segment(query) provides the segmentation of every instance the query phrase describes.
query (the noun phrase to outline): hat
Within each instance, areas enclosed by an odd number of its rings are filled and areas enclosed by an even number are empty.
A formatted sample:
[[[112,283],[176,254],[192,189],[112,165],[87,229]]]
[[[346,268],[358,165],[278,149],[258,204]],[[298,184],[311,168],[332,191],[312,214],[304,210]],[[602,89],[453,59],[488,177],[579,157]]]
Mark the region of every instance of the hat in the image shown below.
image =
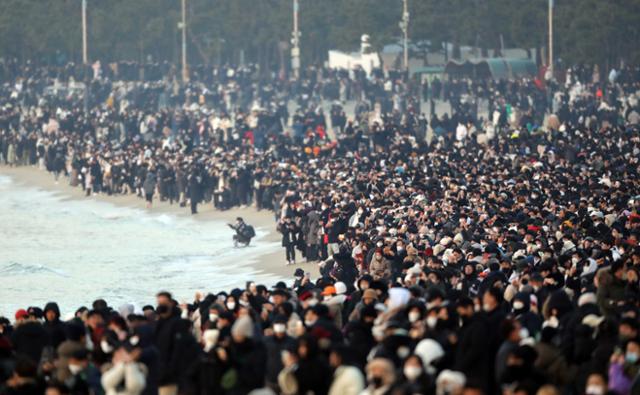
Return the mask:
[[[336,282],[334,285],[336,292],[336,294],[341,295],[346,293],[347,291],[347,286],[342,282]]]
[[[15,319],[18,320],[28,318],[29,315],[25,309],[20,309],[16,311],[15,315]]]
[[[232,327],[231,332],[233,336],[242,336],[248,338],[253,337],[253,330],[254,332],[253,321],[247,316],[240,316],[235,322]]]
[[[323,296],[328,296],[335,295],[337,292],[335,287],[330,285],[328,286],[326,286],[321,294]]]
[[[302,268],[297,268],[294,273],[294,277],[299,277],[304,276],[304,272]]]
[[[308,291],[303,292],[299,297],[300,302],[301,301],[304,301],[313,297],[313,293],[312,292],[307,290]]]
[[[452,393],[462,389],[466,382],[466,377],[463,373],[456,371],[445,369],[437,376],[436,383],[437,387],[445,389],[446,393]]]
[[[436,370],[433,366],[431,366],[432,363],[445,355],[445,353],[441,345],[436,341],[432,339],[422,339],[417,345],[414,351],[415,354],[420,357],[426,370],[431,374],[435,374]]]
[[[377,299],[377,294],[375,290],[371,289],[366,289],[363,294],[362,297],[362,299],[369,298],[373,299]]]
[[[589,314],[582,319],[582,324],[586,325],[592,328],[596,328],[604,321],[605,317],[603,316],[598,316],[594,314]]]
[[[595,304],[597,303],[596,296],[593,292],[587,292],[583,294],[578,298],[578,306],[582,306],[588,304]]]
[[[286,289],[287,287],[285,282],[281,281],[279,282],[277,282],[273,288],[276,289]]]

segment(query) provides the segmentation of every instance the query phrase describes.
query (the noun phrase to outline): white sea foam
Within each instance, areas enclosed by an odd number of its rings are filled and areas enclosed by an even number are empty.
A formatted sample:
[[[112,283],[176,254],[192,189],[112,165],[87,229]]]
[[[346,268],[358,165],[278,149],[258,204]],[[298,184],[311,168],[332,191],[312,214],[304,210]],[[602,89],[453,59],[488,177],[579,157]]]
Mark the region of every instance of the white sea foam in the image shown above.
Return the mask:
[[[256,241],[251,247],[236,249],[231,247],[232,231],[221,222],[206,222],[164,214],[156,214],[137,209],[120,207],[88,198],[84,201],[69,200],[50,192],[14,184],[8,177],[0,176],[0,301],[0,315],[11,316],[18,309],[33,305],[42,306],[50,300],[58,301],[65,313],[82,305],[89,305],[96,298],[103,297],[113,306],[132,302],[138,306],[153,302],[155,293],[160,290],[171,290],[178,300],[190,300],[196,290],[220,290],[243,286],[248,279],[270,284],[281,279],[276,276],[262,273],[251,266],[257,256],[277,250],[278,244],[260,241],[267,233],[258,228]]]

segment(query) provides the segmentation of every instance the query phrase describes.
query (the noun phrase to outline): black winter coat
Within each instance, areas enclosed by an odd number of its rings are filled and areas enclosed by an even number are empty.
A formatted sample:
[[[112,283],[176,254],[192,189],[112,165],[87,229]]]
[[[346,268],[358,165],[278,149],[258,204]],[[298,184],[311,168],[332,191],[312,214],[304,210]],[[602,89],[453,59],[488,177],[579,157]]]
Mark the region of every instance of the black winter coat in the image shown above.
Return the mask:
[[[457,345],[455,363],[455,370],[464,373],[469,383],[478,386],[486,391],[489,387],[489,381],[491,377],[491,368],[493,361],[490,357],[490,345],[487,339],[489,336],[489,324],[484,314],[475,314],[463,326],[460,331]]]

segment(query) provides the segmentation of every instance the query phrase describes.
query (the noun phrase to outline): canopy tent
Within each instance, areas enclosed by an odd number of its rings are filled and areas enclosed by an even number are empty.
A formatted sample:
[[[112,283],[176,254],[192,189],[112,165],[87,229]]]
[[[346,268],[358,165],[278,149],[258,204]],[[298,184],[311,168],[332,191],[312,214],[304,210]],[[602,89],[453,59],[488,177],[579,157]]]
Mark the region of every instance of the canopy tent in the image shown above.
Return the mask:
[[[483,78],[504,79],[522,77],[528,76],[532,77],[536,75],[537,71],[535,63],[530,59],[502,58],[480,58],[468,60],[464,62],[449,61],[445,67],[445,73],[452,77],[461,77],[466,76],[478,78]]]

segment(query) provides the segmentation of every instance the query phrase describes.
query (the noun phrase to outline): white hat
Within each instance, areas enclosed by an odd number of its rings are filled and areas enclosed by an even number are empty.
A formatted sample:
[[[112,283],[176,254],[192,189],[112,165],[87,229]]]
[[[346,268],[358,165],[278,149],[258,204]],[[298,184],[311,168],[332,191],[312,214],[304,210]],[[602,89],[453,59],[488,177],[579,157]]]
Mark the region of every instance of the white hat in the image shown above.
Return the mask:
[[[596,296],[593,292],[589,292],[582,294],[578,299],[578,305],[579,307],[587,304],[595,304],[597,303]]]
[[[438,376],[436,380],[436,394],[456,393],[462,389],[466,383],[466,377],[463,373],[446,369],[445,368]]]
[[[592,328],[596,328],[604,321],[605,317],[603,316],[598,316],[594,314],[589,314],[582,319],[582,324],[586,325]]]
[[[334,285],[335,291],[336,289],[336,294],[339,295],[345,294],[347,292],[347,288],[346,285],[342,282],[336,282]]]
[[[231,331],[233,336],[242,336],[248,338],[253,337],[254,328],[253,321],[247,316],[242,316],[236,320],[232,327]]]
[[[436,341],[432,339],[422,339],[417,345],[414,351],[415,354],[420,357],[422,361],[426,371],[430,374],[435,374],[436,369],[430,364],[445,355],[444,351],[441,345]]]
[[[204,331],[203,335],[204,347],[205,352],[207,352],[211,350],[217,343],[219,336],[220,331],[217,329],[209,329]]]

